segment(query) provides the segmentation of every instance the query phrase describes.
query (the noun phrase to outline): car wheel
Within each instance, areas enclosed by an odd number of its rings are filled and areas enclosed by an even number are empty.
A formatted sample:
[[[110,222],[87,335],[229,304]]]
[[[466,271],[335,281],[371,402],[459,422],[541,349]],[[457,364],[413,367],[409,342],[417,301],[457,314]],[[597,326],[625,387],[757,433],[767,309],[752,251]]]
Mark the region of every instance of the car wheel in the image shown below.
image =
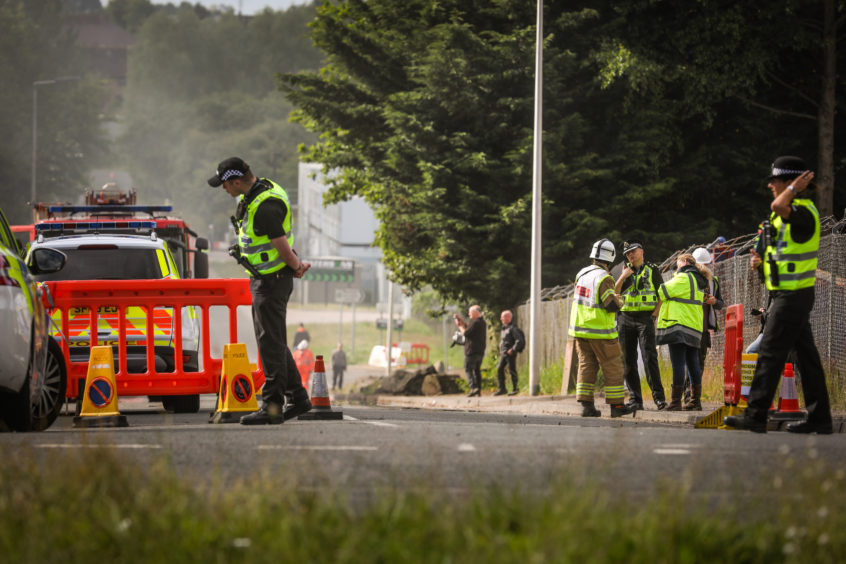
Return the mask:
[[[0,424],[0,430],[17,431],[21,432],[30,430],[32,425],[32,413],[30,405],[30,377],[28,373],[21,391],[14,393],[0,393],[0,420],[2,420],[2,424]]]
[[[53,339],[49,339],[46,362],[43,377],[44,381],[39,392],[32,399],[32,429],[38,431],[44,430],[50,427],[58,416],[65,400],[67,384],[67,374],[64,359],[60,345]]]
[[[199,412],[200,406],[200,396],[195,394],[196,395],[168,396],[162,396],[162,403],[166,411],[173,413],[195,413]]]

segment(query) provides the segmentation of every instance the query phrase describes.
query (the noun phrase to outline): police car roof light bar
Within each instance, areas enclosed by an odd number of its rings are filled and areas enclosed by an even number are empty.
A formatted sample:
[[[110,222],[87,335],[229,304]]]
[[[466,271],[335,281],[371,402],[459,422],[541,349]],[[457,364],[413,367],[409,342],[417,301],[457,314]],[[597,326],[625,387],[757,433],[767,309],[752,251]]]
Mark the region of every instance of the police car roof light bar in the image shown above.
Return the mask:
[[[155,229],[156,225],[155,221],[107,221],[103,222],[76,222],[54,223],[42,223],[34,225],[35,231],[54,231],[58,232],[73,231],[85,232],[134,229],[138,230],[151,229]]]

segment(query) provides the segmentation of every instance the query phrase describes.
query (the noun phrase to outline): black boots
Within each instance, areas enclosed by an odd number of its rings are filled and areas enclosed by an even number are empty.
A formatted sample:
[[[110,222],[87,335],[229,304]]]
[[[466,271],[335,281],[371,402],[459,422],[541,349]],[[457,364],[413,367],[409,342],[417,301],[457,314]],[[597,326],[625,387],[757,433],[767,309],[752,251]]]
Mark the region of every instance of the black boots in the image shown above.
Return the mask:
[[[613,418],[621,417],[622,416],[635,413],[636,411],[629,406],[622,404],[617,405],[610,405],[610,416]]]
[[[786,428],[787,431],[793,433],[805,434],[816,433],[821,435],[826,434],[833,434],[833,426],[831,422],[827,423],[814,423],[807,421],[789,423]]]
[[[283,413],[283,408],[280,404],[274,403],[264,403],[258,411],[245,415],[240,418],[241,425],[257,425],[280,424],[284,422]]]
[[[682,410],[682,404],[683,386],[672,386],[672,390],[671,401],[665,409],[668,411],[678,411]]]
[[[583,406],[581,417],[598,417],[601,415],[600,410],[596,409],[593,402],[583,401],[578,402]]]
[[[693,386],[690,401],[684,404],[682,409],[686,411],[702,411],[701,400],[701,395],[702,389],[701,385],[699,386]]]

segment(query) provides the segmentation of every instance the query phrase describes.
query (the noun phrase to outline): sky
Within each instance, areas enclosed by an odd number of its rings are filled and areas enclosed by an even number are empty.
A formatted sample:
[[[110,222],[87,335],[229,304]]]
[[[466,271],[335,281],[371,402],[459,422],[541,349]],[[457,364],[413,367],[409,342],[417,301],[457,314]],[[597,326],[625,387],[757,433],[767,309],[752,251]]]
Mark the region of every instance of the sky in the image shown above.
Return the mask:
[[[193,4],[198,3],[208,7],[215,6],[231,6],[237,14],[240,3],[243,15],[252,15],[263,10],[267,6],[274,10],[283,10],[293,5],[301,5],[309,3],[309,0],[239,0],[209,0],[186,0]],[[156,4],[165,4],[170,3],[178,5],[181,0],[152,0]]]

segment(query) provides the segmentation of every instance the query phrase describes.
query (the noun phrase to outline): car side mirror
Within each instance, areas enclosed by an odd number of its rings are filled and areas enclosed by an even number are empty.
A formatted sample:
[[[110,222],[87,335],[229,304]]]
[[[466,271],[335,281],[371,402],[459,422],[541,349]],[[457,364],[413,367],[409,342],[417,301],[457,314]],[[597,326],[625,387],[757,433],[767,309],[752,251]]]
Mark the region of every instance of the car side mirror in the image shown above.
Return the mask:
[[[64,268],[67,258],[66,254],[57,250],[49,248],[37,248],[30,253],[29,262],[29,269],[34,274],[49,274],[57,272]]]

